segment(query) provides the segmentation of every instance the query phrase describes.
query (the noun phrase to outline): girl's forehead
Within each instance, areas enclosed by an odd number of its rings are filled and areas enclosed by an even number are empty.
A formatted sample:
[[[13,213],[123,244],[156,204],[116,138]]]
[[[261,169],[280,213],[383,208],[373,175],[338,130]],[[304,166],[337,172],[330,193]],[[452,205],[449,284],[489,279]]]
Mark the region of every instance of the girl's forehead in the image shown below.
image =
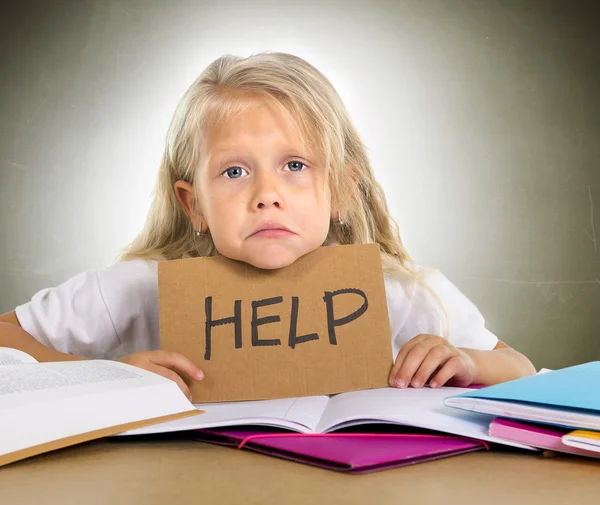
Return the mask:
[[[314,151],[311,147],[311,143],[301,122],[290,113],[286,108],[272,100],[262,100],[256,99],[232,110],[230,114],[224,114],[220,117],[214,117],[206,122],[203,134],[203,152],[216,154],[221,151],[234,150],[240,150],[246,147],[255,145],[259,142],[285,149],[291,149],[309,154]]]

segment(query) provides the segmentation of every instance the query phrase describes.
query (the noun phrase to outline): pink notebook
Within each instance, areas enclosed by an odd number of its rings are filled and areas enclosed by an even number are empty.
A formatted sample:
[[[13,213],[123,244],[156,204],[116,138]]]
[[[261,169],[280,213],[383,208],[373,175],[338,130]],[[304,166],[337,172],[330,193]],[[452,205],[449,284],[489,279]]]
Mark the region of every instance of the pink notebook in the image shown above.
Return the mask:
[[[600,458],[600,453],[577,448],[566,445],[562,442],[562,436],[570,432],[571,430],[548,425],[541,425],[506,419],[496,418],[490,423],[489,430],[489,435],[504,439],[529,445],[537,448],[596,458]]]
[[[275,433],[257,429],[199,429],[195,438],[202,441],[252,450],[257,452],[328,469],[351,473],[365,473],[409,465],[489,448],[485,442],[457,436],[448,435],[409,433],[351,433],[303,434],[284,432]]]

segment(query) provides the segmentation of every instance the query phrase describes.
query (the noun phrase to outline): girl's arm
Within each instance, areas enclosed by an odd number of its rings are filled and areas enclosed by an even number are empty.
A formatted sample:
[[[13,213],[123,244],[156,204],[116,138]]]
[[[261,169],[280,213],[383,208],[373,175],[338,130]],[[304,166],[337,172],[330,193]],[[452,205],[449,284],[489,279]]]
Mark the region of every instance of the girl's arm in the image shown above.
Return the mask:
[[[0,315],[0,347],[7,347],[20,350],[28,354],[40,362],[59,361],[82,360],[85,358],[60,352],[45,346],[38,341],[21,327],[17,318],[16,313],[13,311]]]
[[[535,374],[536,370],[528,358],[500,341],[493,350],[487,351],[455,347],[447,340],[439,336],[426,334],[421,334],[405,344],[399,352],[390,374],[389,381],[391,386],[402,388],[410,386],[421,387],[427,383],[433,388],[445,385],[464,387],[476,384],[487,386]]]
[[[439,271],[425,270],[422,276],[423,283],[416,283],[410,290],[400,283],[389,282],[388,290],[396,287],[391,304],[391,319],[396,325],[393,339],[402,342],[389,377],[390,385],[398,387],[421,387],[427,383],[432,387],[439,387],[443,385],[464,387],[475,383],[487,386],[534,374],[536,370],[527,357],[502,342],[485,327],[485,320],[475,305]],[[445,338],[436,333],[446,327]],[[437,300],[432,300],[432,293],[437,295]],[[425,291],[424,285],[431,289]]]
[[[535,374],[536,369],[528,358],[519,352],[499,340],[494,350],[485,351],[463,348],[459,349],[470,357],[475,366],[476,373],[473,384],[491,385]]]

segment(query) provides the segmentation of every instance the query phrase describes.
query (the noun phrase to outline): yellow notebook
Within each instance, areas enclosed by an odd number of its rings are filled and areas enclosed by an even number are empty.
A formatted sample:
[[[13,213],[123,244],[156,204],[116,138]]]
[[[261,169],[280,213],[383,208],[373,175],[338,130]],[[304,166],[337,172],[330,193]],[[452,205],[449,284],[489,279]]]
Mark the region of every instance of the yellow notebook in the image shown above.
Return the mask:
[[[600,453],[600,432],[595,431],[577,430],[567,434],[562,437],[562,442],[566,445]]]

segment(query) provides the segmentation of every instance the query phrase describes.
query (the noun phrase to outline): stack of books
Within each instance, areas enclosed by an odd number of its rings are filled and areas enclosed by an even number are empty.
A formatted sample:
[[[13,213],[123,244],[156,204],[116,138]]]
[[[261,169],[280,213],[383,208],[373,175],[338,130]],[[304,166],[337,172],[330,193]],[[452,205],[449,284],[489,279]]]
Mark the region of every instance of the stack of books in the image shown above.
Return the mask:
[[[588,363],[548,372],[461,394],[445,399],[445,405],[471,412],[495,416],[489,426],[488,434],[492,436],[542,449],[596,458],[600,458],[600,361]]]

